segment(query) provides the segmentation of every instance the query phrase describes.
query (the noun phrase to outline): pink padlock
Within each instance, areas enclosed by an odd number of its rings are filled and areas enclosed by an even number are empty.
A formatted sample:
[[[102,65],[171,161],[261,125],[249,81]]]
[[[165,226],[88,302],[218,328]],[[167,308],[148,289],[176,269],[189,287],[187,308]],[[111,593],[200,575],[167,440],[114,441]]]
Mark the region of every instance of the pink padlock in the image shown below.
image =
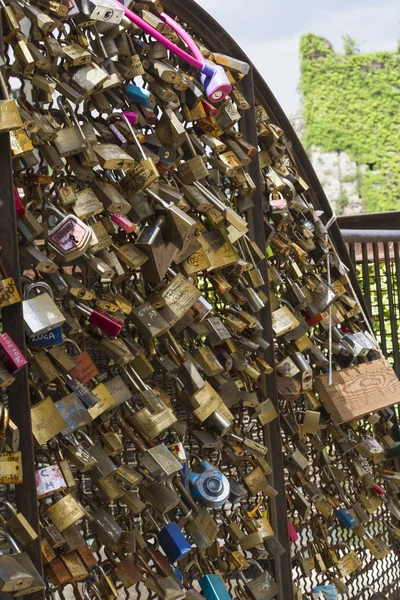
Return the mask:
[[[137,225],[128,219],[125,215],[119,214],[112,214],[111,219],[111,220],[127,233],[132,233],[136,230],[137,226]]]
[[[134,125],[137,123],[138,117],[138,113],[134,112],[126,111],[122,111],[123,113],[132,125]]]
[[[113,317],[108,314],[101,311],[92,309],[89,307],[81,303],[73,303],[75,307],[79,309],[81,312],[87,316],[90,323],[98,327],[103,331],[112,336],[117,337],[121,331],[124,322],[117,318]]]
[[[220,110],[213,106],[209,101],[205,99],[201,99],[201,103],[203,107],[207,114],[208,114],[212,117],[217,118],[220,114]]]
[[[290,521],[288,521],[288,526],[289,538],[291,542],[293,542],[297,541],[299,537],[293,523]]]
[[[386,495],[386,490],[378,484],[374,483],[371,489],[377,495],[381,497],[385,495]]]
[[[19,349],[14,342],[8,333],[4,333],[0,335],[0,359],[4,364],[8,371],[12,374],[16,373],[20,369],[28,364],[27,360]]]
[[[14,186],[14,197],[17,217],[21,217],[25,215],[25,208],[23,205],[20,195],[16,186]]]

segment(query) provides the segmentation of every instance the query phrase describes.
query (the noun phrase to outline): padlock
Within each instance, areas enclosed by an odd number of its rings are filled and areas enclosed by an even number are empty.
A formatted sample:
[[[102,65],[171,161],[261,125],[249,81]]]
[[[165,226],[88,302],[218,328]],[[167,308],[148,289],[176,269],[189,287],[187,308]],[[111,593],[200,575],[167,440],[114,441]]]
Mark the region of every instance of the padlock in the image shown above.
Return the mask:
[[[13,556],[1,553],[0,558],[0,588],[4,593],[8,593],[12,592],[14,597],[20,591],[24,592],[24,591],[29,589],[33,581],[33,577],[17,562]]]
[[[30,558],[26,553],[21,551],[18,545],[13,538],[8,532],[1,530],[1,535],[8,541],[14,553],[11,555],[19,565],[17,572],[18,574],[18,569],[21,569],[23,573],[29,573],[30,582],[29,586],[22,588],[18,591],[14,591],[13,596],[18,597],[37,592],[45,588],[45,583]]]
[[[88,144],[86,140],[81,126],[68,100],[60,96],[57,101],[59,107],[67,126],[58,130],[57,136],[53,143],[57,151],[61,157],[73,156],[88,148]]]
[[[52,206],[47,207],[48,212],[56,217],[59,222],[49,232],[47,240],[47,245],[55,252],[59,255],[66,261],[74,260],[85,253],[88,248],[91,241],[92,233],[91,228],[86,225],[77,217],[71,214],[66,214]]]
[[[96,464],[96,461],[89,453],[85,448],[81,446],[73,436],[70,435],[64,439],[70,442],[69,444],[64,443],[60,444],[63,453],[67,458],[76,468],[82,472],[86,472],[91,470]]]
[[[49,285],[43,282],[35,282],[28,285],[24,293],[24,299],[22,303],[25,325],[28,335],[32,336],[47,332],[63,324],[65,319],[61,312],[53,301],[53,293]],[[37,288],[41,288],[45,289],[45,293],[29,299],[30,292]]]
[[[133,562],[131,562],[128,558],[124,557],[121,560],[117,561],[115,557],[110,553],[106,551],[106,556],[111,562],[114,568],[113,571],[116,576],[121,582],[125,588],[129,588],[142,580],[142,574]]]
[[[206,506],[211,507],[216,507],[223,506],[229,496],[230,488],[228,479],[215,467],[205,460],[198,461],[201,469],[201,473],[197,473],[193,471],[189,471],[189,478],[191,494],[197,501]]]
[[[105,509],[99,507],[87,496],[83,494],[82,497],[84,502],[88,505],[91,510],[90,514],[81,504],[81,510],[88,518],[90,527],[99,538],[106,548],[110,548],[118,543],[122,533],[122,529],[118,524],[108,513]]]
[[[28,363],[28,362],[14,342],[11,337],[8,333],[2,333],[0,336],[0,360],[11,374],[15,374]]]
[[[199,579],[199,584],[202,591],[207,600],[230,600],[231,597],[220,574],[215,572],[213,565],[208,560],[207,563],[208,567],[212,572],[205,574],[198,562],[196,563],[201,576]]]
[[[255,567],[260,574],[249,581],[248,581],[244,572],[240,571],[239,576],[244,583],[246,592],[252,600],[259,600],[262,598],[273,599],[279,592],[279,588],[271,575],[261,567],[259,563],[253,559],[249,559],[248,562]]]
[[[46,510],[48,517],[61,533],[67,528],[75,523],[86,514],[72,494],[67,494],[48,507]]]
[[[123,322],[119,319],[103,312],[98,310],[93,309],[87,306],[82,303],[71,302],[71,304],[83,314],[88,317],[88,322],[98,327],[110,335],[115,336],[115,337],[119,335],[123,326]]]
[[[0,280],[0,306],[1,308],[15,304],[21,301],[14,279],[10,277],[7,277],[6,270],[4,266],[3,262],[0,258],[0,270],[2,278]]]
[[[143,584],[150,590],[161,596],[167,600],[183,600],[186,592],[175,575],[167,574],[166,570],[162,566],[155,556],[155,554],[147,549],[147,553],[162,574],[161,576],[150,569],[147,560],[144,560],[139,554],[137,557],[140,565],[148,575]]]
[[[358,526],[359,524],[357,520],[349,511],[346,507],[342,507],[342,508],[337,509],[335,513],[337,517],[341,524],[345,526],[348,529],[352,529]]]
[[[161,528],[148,510],[146,512],[147,516],[149,517],[157,533],[157,538],[168,559],[172,564],[180,560],[192,550],[192,547],[184,535],[176,522],[168,522],[168,520],[163,513],[162,517],[165,525]]]

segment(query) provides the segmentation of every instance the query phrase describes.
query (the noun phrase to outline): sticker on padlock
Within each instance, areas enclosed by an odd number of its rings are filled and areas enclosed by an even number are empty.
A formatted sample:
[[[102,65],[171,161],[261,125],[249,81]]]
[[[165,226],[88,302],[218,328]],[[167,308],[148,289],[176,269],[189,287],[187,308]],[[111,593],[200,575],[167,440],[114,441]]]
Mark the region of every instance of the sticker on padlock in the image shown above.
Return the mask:
[[[91,228],[89,227],[74,215],[63,213],[53,206],[48,208],[49,213],[57,217],[58,223],[49,232],[47,240],[48,246],[66,261],[70,261],[75,259],[85,253],[90,244],[92,233]]]

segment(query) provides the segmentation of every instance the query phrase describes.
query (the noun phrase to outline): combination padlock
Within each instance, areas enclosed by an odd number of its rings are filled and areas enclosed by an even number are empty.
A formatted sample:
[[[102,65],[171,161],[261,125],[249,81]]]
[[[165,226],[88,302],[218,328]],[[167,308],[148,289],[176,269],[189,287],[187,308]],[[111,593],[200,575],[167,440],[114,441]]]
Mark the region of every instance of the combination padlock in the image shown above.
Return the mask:
[[[189,483],[191,493],[194,499],[205,506],[212,508],[223,506],[229,497],[230,489],[229,481],[223,473],[206,460],[202,460],[198,462],[202,473],[196,473],[193,471],[189,471]]]

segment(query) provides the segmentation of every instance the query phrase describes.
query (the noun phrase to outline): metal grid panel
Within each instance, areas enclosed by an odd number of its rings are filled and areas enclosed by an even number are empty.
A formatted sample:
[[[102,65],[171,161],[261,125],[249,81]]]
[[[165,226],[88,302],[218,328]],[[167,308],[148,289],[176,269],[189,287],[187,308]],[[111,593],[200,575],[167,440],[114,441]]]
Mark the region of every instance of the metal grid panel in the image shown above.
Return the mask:
[[[359,555],[363,560],[363,566],[354,573],[350,578],[345,578],[349,593],[339,596],[347,600],[368,600],[374,592],[380,592],[388,594],[391,599],[400,598],[400,545],[387,530],[385,521],[391,521],[391,515],[383,503],[380,508],[373,514],[370,522],[364,525],[367,532],[390,544],[393,548],[392,552],[384,558],[378,560],[365,548],[357,535],[350,530],[340,527],[333,523],[329,530],[328,538],[333,548],[339,551],[339,556],[343,555],[346,551],[356,549]],[[299,553],[308,544],[312,544],[316,537],[312,535],[310,527],[317,513],[314,508],[312,514],[304,520],[299,519],[297,511],[289,509],[289,516],[296,523],[299,540],[292,545],[293,579],[296,584],[307,596],[315,585],[327,585],[327,573],[320,573],[313,571],[311,576],[305,576],[299,564],[301,557]],[[328,445],[331,459],[334,459],[334,465],[348,475],[349,467],[347,463],[339,453],[335,453],[334,446],[331,440]],[[306,480],[314,482],[319,487],[327,487],[321,476],[321,468],[312,464]],[[313,452],[310,448],[308,457],[311,461]]]

